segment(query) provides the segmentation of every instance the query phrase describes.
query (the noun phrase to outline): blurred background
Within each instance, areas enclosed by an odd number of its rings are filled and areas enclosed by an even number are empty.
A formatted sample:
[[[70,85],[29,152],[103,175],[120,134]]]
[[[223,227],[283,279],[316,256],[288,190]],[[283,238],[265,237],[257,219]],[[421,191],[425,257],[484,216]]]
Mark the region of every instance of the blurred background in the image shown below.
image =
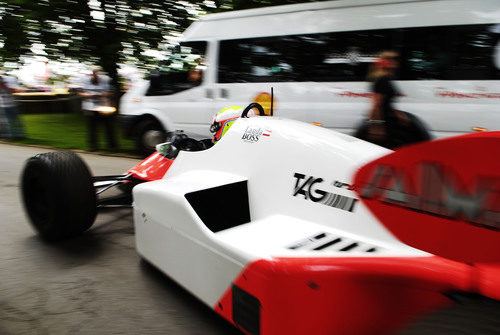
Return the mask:
[[[136,82],[146,76],[162,62],[168,58],[184,30],[203,14],[303,2],[290,0],[270,1],[239,0],[229,1],[161,1],[125,0],[8,0],[0,2],[0,73],[14,93],[24,130],[23,136],[1,136],[5,139],[16,142],[75,149],[87,149],[85,121],[81,109],[81,97],[77,93],[93,70],[97,70],[113,92],[111,104],[118,107],[121,95]],[[120,142],[119,152],[136,153],[134,141],[122,138],[119,132]]]
[[[235,104],[242,106],[254,101],[269,105],[269,90],[274,85],[280,115],[316,124],[350,134],[368,114],[373,93],[367,79],[383,50],[394,50],[398,59],[392,70],[392,79],[398,80],[396,108],[414,114],[434,137],[446,137],[474,131],[500,130],[500,119],[496,114],[500,93],[500,5],[496,0],[384,1],[334,1],[327,2],[282,0],[156,1],[134,0],[0,0],[0,74],[16,102],[20,131],[12,133],[0,133],[3,140],[61,148],[105,151],[147,155],[180,124],[193,137],[206,138],[212,117],[217,111]],[[98,136],[97,143],[88,137],[101,122],[105,127],[107,136]],[[231,11],[264,7],[257,11],[232,14]],[[275,11],[276,5],[300,4]],[[226,13],[218,16],[204,16],[211,13]],[[96,110],[100,106],[107,106],[107,110]],[[200,19],[203,24],[191,25]]]

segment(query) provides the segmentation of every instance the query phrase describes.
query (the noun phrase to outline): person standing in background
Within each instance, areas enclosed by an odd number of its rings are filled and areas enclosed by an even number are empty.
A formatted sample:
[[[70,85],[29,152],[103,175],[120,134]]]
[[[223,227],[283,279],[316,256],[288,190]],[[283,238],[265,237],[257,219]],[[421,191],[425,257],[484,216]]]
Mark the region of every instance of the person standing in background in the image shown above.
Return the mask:
[[[105,128],[108,145],[111,150],[116,151],[118,148],[114,129],[115,109],[110,106],[111,89],[108,82],[104,76],[100,76],[98,70],[94,69],[89,77],[84,81],[83,90],[78,94],[83,98],[82,105],[82,109],[87,119],[89,140],[89,147],[90,151],[96,151],[98,147],[97,129],[100,123],[103,123]],[[106,110],[102,108],[106,106]]]
[[[1,116],[0,133],[0,137],[11,139],[21,139],[25,137],[24,129],[20,118],[19,120],[17,103],[14,98],[13,94],[16,90],[17,84],[14,79],[6,76],[0,76],[0,110]]]
[[[372,102],[372,106],[369,114],[368,125],[368,132],[367,136],[369,141],[391,149],[397,146],[395,140],[397,136],[395,132],[403,127],[409,126],[409,117],[403,112],[398,110],[393,107],[394,100],[400,93],[393,82],[396,70],[399,68],[399,56],[397,52],[393,51],[382,51],[372,66],[368,78],[372,82],[371,89],[373,93]]]

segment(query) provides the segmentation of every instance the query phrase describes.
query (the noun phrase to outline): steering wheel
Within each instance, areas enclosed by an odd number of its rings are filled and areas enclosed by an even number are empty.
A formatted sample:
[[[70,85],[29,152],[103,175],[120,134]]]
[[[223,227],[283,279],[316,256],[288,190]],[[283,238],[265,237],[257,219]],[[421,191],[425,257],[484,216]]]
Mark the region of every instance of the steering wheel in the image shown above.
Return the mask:
[[[178,142],[178,146],[179,150],[186,151],[200,151],[204,149],[204,147],[202,143],[201,142],[191,138],[187,137],[182,139]]]
[[[266,116],[266,115],[262,106],[258,103],[252,102],[254,103],[250,103],[243,111],[241,115],[241,118],[245,118],[249,117],[247,115],[250,110],[254,108],[256,108],[258,111],[260,116]]]

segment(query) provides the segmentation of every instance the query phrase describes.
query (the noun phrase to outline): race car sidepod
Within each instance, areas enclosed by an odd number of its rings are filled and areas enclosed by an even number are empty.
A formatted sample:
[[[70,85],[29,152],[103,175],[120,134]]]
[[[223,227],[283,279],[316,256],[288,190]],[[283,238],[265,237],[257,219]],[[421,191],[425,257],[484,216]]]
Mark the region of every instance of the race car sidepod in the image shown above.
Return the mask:
[[[449,292],[477,292],[477,270],[469,264],[436,256],[403,243],[372,212],[354,191],[353,176],[357,170],[368,163],[391,153],[391,151],[349,136],[296,121],[264,117],[237,120],[224,137],[209,150],[194,152],[180,152],[163,179],[137,185],[133,190],[134,219],[137,249],[141,256],[165,273],[245,333],[252,334],[385,334],[399,330],[422,315],[454,303],[449,297]]]

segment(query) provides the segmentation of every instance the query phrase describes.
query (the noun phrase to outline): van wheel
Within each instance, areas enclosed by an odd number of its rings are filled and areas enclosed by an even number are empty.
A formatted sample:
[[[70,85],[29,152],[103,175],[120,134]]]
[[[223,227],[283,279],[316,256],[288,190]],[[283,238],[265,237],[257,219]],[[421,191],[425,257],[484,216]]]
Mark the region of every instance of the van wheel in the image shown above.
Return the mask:
[[[55,152],[39,154],[28,159],[22,174],[22,196],[25,208],[33,226],[44,239],[50,241],[57,241],[78,235],[90,228],[94,221],[97,213],[97,206],[96,195],[93,185],[93,179],[87,166],[74,152]]]
[[[500,302],[491,300],[486,300],[482,301],[477,301],[461,305],[457,304],[434,312],[411,325],[405,330],[400,333],[400,335],[420,335],[429,334],[452,335],[487,335],[500,334]]]
[[[161,125],[155,120],[148,119],[142,121],[137,125],[136,132],[137,136],[136,143],[138,151],[141,155],[147,156],[155,152],[156,145],[165,142],[167,135],[165,131]]]

